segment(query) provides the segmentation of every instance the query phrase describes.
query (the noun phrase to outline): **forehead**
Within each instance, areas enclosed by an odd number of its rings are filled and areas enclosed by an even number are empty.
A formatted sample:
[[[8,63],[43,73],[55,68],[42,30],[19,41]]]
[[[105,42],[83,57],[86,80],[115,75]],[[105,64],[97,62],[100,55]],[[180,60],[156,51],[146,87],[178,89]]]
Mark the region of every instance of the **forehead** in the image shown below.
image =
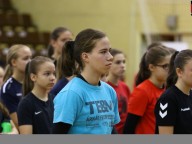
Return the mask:
[[[188,67],[192,68],[192,59],[188,59],[190,60],[187,60],[186,65],[185,63],[184,67]]]
[[[60,33],[59,38],[71,38],[72,37],[72,33],[69,31],[63,31],[65,32],[61,32],[61,35]]]
[[[112,48],[111,47],[108,37],[104,37],[100,39],[95,42],[95,46],[93,50],[99,50],[105,48],[110,49],[108,48]]]
[[[30,48],[26,47],[21,47],[23,48],[20,48],[17,52],[19,56],[31,55],[32,54]]]
[[[38,67],[39,71],[45,71],[51,69],[55,69],[55,64],[54,66],[53,62],[50,62],[49,61],[41,63]]]
[[[163,57],[161,61],[160,60],[159,64],[167,64],[168,63],[169,64],[170,63],[171,55],[166,55],[168,56]]]
[[[124,60],[125,58],[124,54],[120,53],[119,53],[113,56],[113,58],[114,62],[116,60]]]

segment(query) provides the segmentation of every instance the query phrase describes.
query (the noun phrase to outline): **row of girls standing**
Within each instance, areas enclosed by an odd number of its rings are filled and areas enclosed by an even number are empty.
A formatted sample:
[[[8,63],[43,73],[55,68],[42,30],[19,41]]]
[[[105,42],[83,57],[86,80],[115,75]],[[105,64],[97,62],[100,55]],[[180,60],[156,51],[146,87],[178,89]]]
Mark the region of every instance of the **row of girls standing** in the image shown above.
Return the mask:
[[[53,113],[53,98],[49,92],[52,88],[55,82],[55,66],[52,60],[48,58],[40,56],[36,57],[31,60],[31,52],[29,48],[23,45],[18,46],[23,50],[29,50],[26,57],[23,51],[16,51],[16,57],[12,57],[11,62],[11,66],[17,67],[14,70],[22,68],[22,81],[17,82],[20,87],[15,89],[21,90],[17,93],[13,86],[12,91],[16,92],[15,98],[19,98],[15,107],[14,112],[17,118],[15,123],[17,123],[21,134],[30,134],[51,133],[52,125],[54,121],[53,133],[77,133],[108,134],[115,133],[114,127],[120,120],[118,110],[118,103],[116,94],[112,87],[111,87],[104,82],[100,81],[101,76],[109,71],[111,66],[113,57],[110,53],[111,46],[108,37],[103,32],[92,29],[87,29],[80,32],[77,36],[74,42],[67,42],[65,49],[67,59],[66,65],[71,67],[72,75],[77,74],[75,78],[70,81],[67,86],[60,91],[54,100],[55,111]],[[13,83],[12,79],[15,78],[13,73],[8,87],[5,81],[1,92],[4,103],[12,101],[12,97],[9,97],[5,92],[9,93],[11,87]],[[23,83],[24,95],[21,101],[20,100],[22,93],[22,85]],[[13,108],[11,105],[9,111]],[[6,101],[7,98],[11,99]]]
[[[3,121],[8,122],[10,116],[11,120],[10,121],[12,129],[8,134],[17,134],[19,129],[19,134],[33,134],[31,133],[38,134],[43,133],[50,134],[52,129],[53,115],[53,104],[52,97],[49,96],[48,93],[54,84],[55,78],[55,66],[52,60],[48,58],[40,56],[35,58],[31,60],[32,54],[30,48],[24,45],[13,45],[9,50],[7,56],[7,66],[5,72],[4,79],[4,83],[1,89],[1,100],[3,104],[0,105],[3,116]],[[5,109],[8,108],[8,110]]]
[[[4,114],[7,118],[7,114],[9,114],[13,121],[12,126],[14,131],[14,123],[19,130],[21,134],[40,133],[51,133],[52,124],[53,118],[53,110],[52,97],[49,96],[48,93],[54,84],[54,80],[53,75],[50,83],[46,82],[48,83],[42,82],[40,85],[39,81],[42,81],[43,76],[49,78],[50,78],[51,72],[55,74],[55,70],[48,71],[48,65],[46,65],[47,62],[52,63],[52,60],[44,57],[36,57],[30,62],[32,55],[30,48],[24,45],[13,45],[9,50],[7,57],[7,66],[4,78],[4,84],[2,87],[1,93],[2,95],[1,100],[5,105],[5,107],[2,103],[2,109],[4,112]],[[58,57],[61,53],[60,51],[66,41],[71,40],[72,34],[67,28],[62,27],[58,27],[52,32],[51,37],[50,47],[52,48],[53,52],[50,58],[54,59],[54,63],[56,63]],[[21,101],[22,95],[22,90],[24,90],[24,97]],[[41,70],[42,66],[46,71]],[[6,113],[6,106],[9,113]],[[27,63],[29,63],[27,67],[26,66]],[[42,75],[42,78],[39,76]],[[34,104],[32,102],[33,100]]]

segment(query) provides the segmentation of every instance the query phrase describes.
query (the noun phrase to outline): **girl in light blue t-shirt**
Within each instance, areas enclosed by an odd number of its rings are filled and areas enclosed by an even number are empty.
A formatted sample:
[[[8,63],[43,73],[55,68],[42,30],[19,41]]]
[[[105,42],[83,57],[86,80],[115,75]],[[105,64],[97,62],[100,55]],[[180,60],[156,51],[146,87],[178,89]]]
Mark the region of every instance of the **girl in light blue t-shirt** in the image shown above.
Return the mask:
[[[71,67],[73,71],[77,76],[72,79],[57,95],[54,100],[54,120],[53,133],[66,134],[108,134],[115,133],[114,125],[120,122],[118,107],[118,103],[116,93],[113,88],[104,82],[100,81],[102,75],[106,74],[109,70],[112,63],[113,57],[110,53],[111,46],[108,37],[102,32],[97,30],[91,29],[85,29],[79,33],[74,41],[70,41],[65,44],[64,51],[66,55],[66,59],[65,66]]]

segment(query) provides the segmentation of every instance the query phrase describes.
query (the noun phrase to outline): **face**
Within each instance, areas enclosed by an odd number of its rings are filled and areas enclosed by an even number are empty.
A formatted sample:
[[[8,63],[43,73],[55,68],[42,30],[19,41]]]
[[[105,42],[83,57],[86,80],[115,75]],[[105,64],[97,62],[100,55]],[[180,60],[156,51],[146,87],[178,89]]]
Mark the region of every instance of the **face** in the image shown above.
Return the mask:
[[[14,60],[12,60],[12,65],[14,68],[14,70],[16,70],[22,73],[26,72],[25,71],[26,64],[30,61],[31,61],[32,53],[30,49],[31,48],[25,47],[21,47],[23,48],[19,49],[17,53],[18,53],[18,58]]]
[[[168,75],[169,65],[171,56],[167,56],[162,60],[163,61],[155,65],[153,65],[153,68],[151,74],[152,72],[152,74],[157,80],[158,81],[163,83],[166,82]]]
[[[113,57],[110,53],[111,46],[108,38],[106,37],[104,37],[96,42],[95,46],[91,52],[89,53],[82,53],[85,65],[85,67],[89,67],[89,70],[94,73],[96,73],[100,75],[104,75],[104,74],[108,73],[109,70],[112,64]]]
[[[3,83],[4,71],[4,70],[1,66],[0,69],[0,89]]]
[[[46,62],[40,65],[39,66],[37,74],[31,74],[31,79],[34,83],[34,87],[37,87],[41,89],[42,90],[46,91],[50,91],[54,85],[56,80],[55,73],[55,65],[51,62]]]
[[[73,38],[72,33],[69,31],[64,31],[66,32],[62,32],[57,39],[58,40],[53,40],[52,44],[53,42],[53,45],[54,49],[55,47],[55,52],[59,54],[61,54],[62,50],[62,48],[66,42],[72,40]]]
[[[124,54],[120,53],[118,54],[117,54],[114,56],[112,65],[109,72],[110,73],[114,76],[119,78],[123,76],[125,72],[125,68],[126,70],[125,65],[125,58]]]
[[[184,83],[190,87],[192,87],[192,59],[188,61],[185,65],[182,71],[181,69],[177,70],[178,72],[177,71],[178,76],[178,80],[184,81],[182,82]]]

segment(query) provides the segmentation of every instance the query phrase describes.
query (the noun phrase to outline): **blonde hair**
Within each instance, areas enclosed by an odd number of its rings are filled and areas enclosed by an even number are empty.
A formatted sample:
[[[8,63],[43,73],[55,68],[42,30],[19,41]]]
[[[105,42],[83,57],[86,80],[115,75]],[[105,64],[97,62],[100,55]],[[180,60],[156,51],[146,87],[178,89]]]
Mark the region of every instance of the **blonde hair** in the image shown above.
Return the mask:
[[[7,65],[5,69],[5,74],[3,79],[4,83],[13,73],[12,65],[12,61],[13,59],[17,59],[19,55],[18,56],[18,51],[23,48],[28,46],[20,44],[18,44],[16,45],[14,45],[10,47],[6,58],[6,63]]]

